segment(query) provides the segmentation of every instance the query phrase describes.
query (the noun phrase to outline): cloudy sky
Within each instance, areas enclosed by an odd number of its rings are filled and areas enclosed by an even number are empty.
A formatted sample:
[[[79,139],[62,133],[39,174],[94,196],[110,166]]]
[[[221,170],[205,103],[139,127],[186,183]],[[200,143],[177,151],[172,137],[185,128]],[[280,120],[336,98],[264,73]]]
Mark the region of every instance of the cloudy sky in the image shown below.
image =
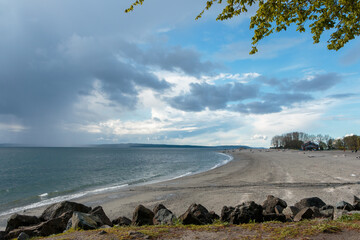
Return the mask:
[[[13,143],[56,146],[69,146],[87,144],[120,143],[152,143],[208,145],[235,144],[268,147],[273,136],[291,131],[302,131],[315,134],[320,133],[338,137],[351,133],[360,134],[360,38],[355,39],[338,52],[326,50],[328,35],[324,35],[319,44],[314,45],[309,32],[300,34],[293,29],[270,36],[259,44],[257,55],[249,55],[252,32],[249,28],[249,18],[255,9],[250,10],[248,16],[242,16],[226,22],[214,21],[220,9],[215,7],[199,20],[193,20],[204,7],[205,1],[181,0],[147,0],[144,5],[127,14],[123,11],[131,4],[132,0],[0,0],[0,143]]]

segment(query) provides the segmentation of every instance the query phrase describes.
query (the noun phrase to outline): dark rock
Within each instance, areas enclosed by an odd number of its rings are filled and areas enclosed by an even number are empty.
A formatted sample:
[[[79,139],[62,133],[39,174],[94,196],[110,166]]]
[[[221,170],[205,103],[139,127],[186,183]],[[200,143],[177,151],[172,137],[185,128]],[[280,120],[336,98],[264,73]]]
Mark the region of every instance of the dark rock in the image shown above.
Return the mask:
[[[103,235],[107,234],[107,232],[103,230],[97,234],[99,235]]]
[[[189,211],[186,211],[186,212],[179,217],[179,218],[182,223],[182,224],[187,225],[193,224],[194,225],[203,225],[203,223]]]
[[[323,206],[323,207],[319,209],[319,211],[322,217],[325,218],[333,219],[334,211],[334,207],[330,205],[327,205]]]
[[[136,207],[133,214],[132,225],[140,226],[145,225],[153,225],[153,222],[154,214],[150,209],[146,208],[142,205],[140,205]]]
[[[263,214],[263,221],[275,221],[286,222],[287,220],[286,216],[283,214],[267,213],[268,214]]]
[[[99,217],[102,222],[103,225],[107,225],[112,226],[112,222],[110,220],[106,215],[101,206],[98,206],[96,207],[89,212],[89,214]]]
[[[16,214],[14,214],[8,219],[7,224],[5,231],[5,232],[9,232],[22,226],[30,226],[38,224],[41,222],[37,217],[33,216],[22,215]]]
[[[176,217],[172,212],[167,209],[161,208],[163,209],[158,210],[153,219],[153,223],[156,225],[172,225],[176,219]]]
[[[155,216],[157,212],[162,209],[168,209],[162,204],[156,204],[154,208],[153,207],[153,212]],[[171,212],[170,209],[169,211]]]
[[[350,203],[343,201],[341,201],[337,203],[336,206],[337,209],[345,210],[350,211],[354,210],[354,208]]]
[[[281,213],[283,209],[287,207],[287,203],[283,200],[279,198],[275,197],[271,195],[268,195],[266,200],[264,202],[262,206],[265,213],[276,213],[275,209],[278,205],[279,207],[277,208],[279,213]]]
[[[191,214],[198,219],[203,224],[210,224],[213,222],[213,218],[212,220],[211,216],[206,208],[200,204],[196,204],[194,203],[188,208],[187,212],[193,213]]]
[[[30,236],[23,232],[21,232],[18,237],[17,239],[20,240],[26,240],[30,239]]]
[[[78,212],[87,213],[91,211],[91,208],[86,206],[82,204],[77,203],[73,202],[66,201],[58,203],[57,203],[50,206],[43,212],[40,218],[40,219],[44,221],[59,217],[61,215],[66,212],[72,212],[76,211]]]
[[[300,211],[297,207],[293,206],[288,206],[290,207],[285,208],[282,213],[289,218],[289,217],[292,218]]]
[[[115,219],[112,221],[113,225],[126,226],[130,226],[131,224],[131,220],[129,218],[122,216],[124,217],[120,217],[116,219]]]
[[[71,228],[76,229],[90,230],[95,229],[103,225],[103,224],[100,218],[94,215],[78,212],[73,212],[73,214],[71,220]]]
[[[354,210],[360,210],[360,198],[359,198],[356,196],[354,196],[354,199],[353,204]]]
[[[309,207],[306,207],[302,209],[295,215],[294,220],[296,222],[306,219],[312,219],[314,214],[313,210]]]
[[[220,219],[220,216],[215,213],[214,211],[210,211],[209,214],[211,220],[212,218],[212,222],[214,222],[216,220]]]
[[[325,210],[334,209],[334,206],[330,205],[326,205],[324,206],[319,209],[320,211]]]
[[[252,201],[249,201],[235,207],[235,208],[231,213],[228,222],[232,224],[248,223],[252,221],[257,222],[261,222],[263,221],[263,217],[262,213],[263,209],[261,205],[259,205]]]
[[[326,205],[320,198],[316,197],[313,197],[309,198],[305,198],[296,203],[295,206],[296,207],[300,210],[309,207],[316,207],[320,208]]]
[[[224,206],[222,209],[221,214],[221,218],[220,218],[222,222],[230,222],[230,216],[232,212],[233,212],[235,208],[234,207],[230,207]]]

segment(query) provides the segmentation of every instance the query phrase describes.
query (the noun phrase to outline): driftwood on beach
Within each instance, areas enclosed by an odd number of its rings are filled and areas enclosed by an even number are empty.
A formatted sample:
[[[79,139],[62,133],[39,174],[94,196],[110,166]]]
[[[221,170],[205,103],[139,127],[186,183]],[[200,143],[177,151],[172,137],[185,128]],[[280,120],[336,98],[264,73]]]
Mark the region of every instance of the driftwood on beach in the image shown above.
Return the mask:
[[[131,221],[128,217],[121,216],[111,221],[106,215],[101,206],[91,208],[79,203],[66,201],[49,206],[40,217],[15,214],[8,219],[6,230],[0,233],[0,239],[26,239],[37,236],[48,236],[54,234],[61,233],[70,229],[79,229],[88,230],[102,228],[106,229],[115,225],[123,226],[132,225],[138,226],[147,225],[171,225],[175,223],[202,225],[211,224],[215,221],[227,222],[231,224],[239,224],[253,222],[277,221],[284,222],[301,221],[305,219],[323,218],[332,219],[336,219],[345,214],[359,213],[360,207],[360,199],[354,195],[353,204],[343,201],[339,202],[334,206],[328,205],[317,197],[305,198],[294,204],[294,206],[288,206],[286,202],[280,198],[269,195],[262,205],[258,204],[253,201],[248,201],[236,206],[223,206],[220,216],[212,211],[208,211],[205,207],[200,204],[193,204],[181,215],[177,217],[168,209],[163,204],[158,204],[151,210],[141,205],[136,207]]]

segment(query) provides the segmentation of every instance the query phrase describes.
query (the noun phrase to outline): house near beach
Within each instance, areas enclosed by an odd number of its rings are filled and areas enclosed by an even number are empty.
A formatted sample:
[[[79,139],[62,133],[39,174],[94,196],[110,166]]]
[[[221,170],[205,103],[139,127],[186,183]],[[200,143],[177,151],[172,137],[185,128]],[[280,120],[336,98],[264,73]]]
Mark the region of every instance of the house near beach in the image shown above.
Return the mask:
[[[306,142],[301,145],[301,149],[304,151],[320,150],[319,149],[319,145],[313,142],[309,141],[307,142]]]

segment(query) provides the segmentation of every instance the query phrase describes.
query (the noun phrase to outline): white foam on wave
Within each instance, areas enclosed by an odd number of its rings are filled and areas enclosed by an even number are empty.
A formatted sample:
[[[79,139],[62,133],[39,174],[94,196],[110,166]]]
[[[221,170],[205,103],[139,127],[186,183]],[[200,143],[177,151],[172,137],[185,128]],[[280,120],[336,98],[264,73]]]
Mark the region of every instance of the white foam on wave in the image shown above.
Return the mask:
[[[69,195],[59,196],[53,198],[42,200],[42,201],[31,204],[25,206],[14,208],[4,212],[0,213],[0,216],[9,215],[14,213],[23,211],[36,208],[41,207],[52,204],[73,199],[79,198],[87,195],[96,194],[104,192],[111,191],[122,188],[123,188],[129,185],[127,184],[122,184],[124,185],[120,185],[108,187],[92,190],[90,190],[74,194]],[[41,196],[45,197],[48,196],[48,193],[45,193],[38,196],[42,197]]]
[[[228,163],[233,160],[233,156],[218,152],[216,153],[222,155],[223,155],[227,157],[227,159],[226,159],[212,167],[210,170],[212,170],[219,167],[224,165]]]
[[[191,175],[193,173],[191,172],[187,172],[187,173],[180,175],[170,179],[171,180],[177,179],[180,178]]]

